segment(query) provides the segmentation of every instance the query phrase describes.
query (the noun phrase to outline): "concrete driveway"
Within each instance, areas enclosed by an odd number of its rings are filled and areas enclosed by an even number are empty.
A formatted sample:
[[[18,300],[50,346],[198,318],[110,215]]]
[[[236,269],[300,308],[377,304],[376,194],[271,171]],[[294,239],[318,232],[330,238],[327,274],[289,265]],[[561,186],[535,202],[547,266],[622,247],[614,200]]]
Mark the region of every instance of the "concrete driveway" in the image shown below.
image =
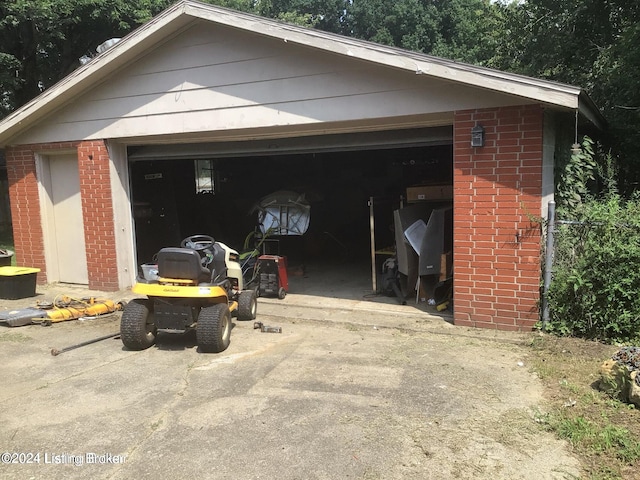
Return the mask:
[[[263,324],[282,327],[282,333],[265,333],[253,329],[253,322],[235,322],[230,348],[220,354],[199,354],[194,336],[162,338],[158,345],[141,352],[126,351],[117,337],[53,356],[50,351],[119,331],[119,314],[60,323],[50,326],[0,327],[0,453],[0,477],[4,479],[47,478],[136,479],[150,478],[273,479],[530,479],[578,478],[580,464],[567,453],[565,445],[541,430],[533,418],[541,403],[541,383],[527,368],[525,336],[460,328],[406,306],[321,298],[290,294],[283,300],[260,298],[258,318]],[[17,308],[19,301],[1,301],[0,309]]]

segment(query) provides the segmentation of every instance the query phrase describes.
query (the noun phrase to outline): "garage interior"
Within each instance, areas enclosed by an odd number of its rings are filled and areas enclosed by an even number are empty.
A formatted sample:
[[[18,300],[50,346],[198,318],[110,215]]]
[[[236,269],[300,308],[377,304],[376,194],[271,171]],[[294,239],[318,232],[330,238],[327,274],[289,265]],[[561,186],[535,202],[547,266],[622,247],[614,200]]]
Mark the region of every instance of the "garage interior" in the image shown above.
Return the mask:
[[[416,288],[415,279],[400,274],[400,294],[390,288],[389,279],[382,276],[385,260],[393,256],[399,241],[409,248],[407,239],[396,235],[397,223],[393,211],[419,212],[410,219],[423,218],[427,224],[432,209],[452,206],[451,198],[412,199],[408,188],[419,186],[448,186],[450,192],[453,181],[452,127],[442,127],[397,131],[305,137],[264,141],[137,146],[128,149],[130,183],[138,265],[152,262],[159,248],[178,245],[183,238],[196,234],[207,234],[239,251],[254,247],[252,233],[260,231],[256,206],[263,197],[279,191],[289,191],[304,198],[310,207],[308,228],[303,235],[270,235],[260,248],[265,253],[287,256],[289,292],[338,298],[361,299],[390,303],[406,301],[410,306],[432,294]],[[451,210],[448,210],[443,247],[438,247],[438,255],[448,253],[446,264],[450,270],[453,231]],[[443,275],[430,275],[425,285],[436,284]],[[371,216],[374,222],[375,256],[372,252]],[[372,278],[372,256],[375,260],[376,279]]]

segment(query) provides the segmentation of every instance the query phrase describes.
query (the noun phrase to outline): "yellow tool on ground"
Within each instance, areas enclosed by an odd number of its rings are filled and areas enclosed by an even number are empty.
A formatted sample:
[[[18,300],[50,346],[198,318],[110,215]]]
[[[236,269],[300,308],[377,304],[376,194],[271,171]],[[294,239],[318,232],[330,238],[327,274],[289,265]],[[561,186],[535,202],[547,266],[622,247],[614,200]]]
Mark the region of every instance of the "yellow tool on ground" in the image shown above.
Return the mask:
[[[124,305],[123,302],[116,302],[112,300],[93,297],[77,299],[64,295],[60,295],[55,298],[53,302],[38,302],[36,308],[30,308],[0,313],[0,322],[4,322],[9,326],[22,326],[34,323],[38,324],[49,325],[53,323],[76,319],[84,317],[92,317],[114,312],[122,309]]]
[[[121,310],[123,306],[121,302],[116,302],[106,299],[98,299],[94,297],[83,299],[74,299],[65,295],[61,295],[56,298],[51,306],[42,304],[39,307],[46,310],[46,319],[52,323],[76,319],[83,317],[89,317],[96,316]]]

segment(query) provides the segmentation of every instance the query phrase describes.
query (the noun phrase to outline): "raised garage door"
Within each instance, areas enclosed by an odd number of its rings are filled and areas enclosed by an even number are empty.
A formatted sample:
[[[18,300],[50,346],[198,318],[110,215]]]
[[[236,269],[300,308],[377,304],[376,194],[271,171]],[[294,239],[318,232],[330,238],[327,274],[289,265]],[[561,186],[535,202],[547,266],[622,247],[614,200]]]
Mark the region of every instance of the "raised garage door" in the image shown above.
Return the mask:
[[[300,137],[263,140],[189,144],[179,143],[168,145],[150,145],[130,148],[128,156],[130,161],[162,159],[209,158],[288,154],[311,152],[321,152],[359,150],[382,148],[386,149],[421,146],[448,145],[452,144],[453,138],[452,126],[443,127],[418,128],[402,130]]]

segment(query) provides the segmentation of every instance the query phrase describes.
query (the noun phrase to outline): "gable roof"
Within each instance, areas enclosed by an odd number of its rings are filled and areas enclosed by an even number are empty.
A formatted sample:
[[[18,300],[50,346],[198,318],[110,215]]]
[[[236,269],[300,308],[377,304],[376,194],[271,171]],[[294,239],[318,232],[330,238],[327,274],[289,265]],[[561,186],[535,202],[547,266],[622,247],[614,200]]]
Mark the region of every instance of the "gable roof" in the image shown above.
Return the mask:
[[[185,30],[194,22],[203,20],[335,54],[353,58],[416,74],[480,88],[541,103],[557,109],[577,111],[598,128],[603,128],[606,122],[597,108],[581,88],[573,86],[461,63],[427,55],[280,22],[191,0],[181,0],[126,36],[122,40],[64,78],[0,122],[0,147],[5,146],[15,136],[37,123],[41,118],[68,103],[101,81],[106,76],[144,54],[158,43]]]

